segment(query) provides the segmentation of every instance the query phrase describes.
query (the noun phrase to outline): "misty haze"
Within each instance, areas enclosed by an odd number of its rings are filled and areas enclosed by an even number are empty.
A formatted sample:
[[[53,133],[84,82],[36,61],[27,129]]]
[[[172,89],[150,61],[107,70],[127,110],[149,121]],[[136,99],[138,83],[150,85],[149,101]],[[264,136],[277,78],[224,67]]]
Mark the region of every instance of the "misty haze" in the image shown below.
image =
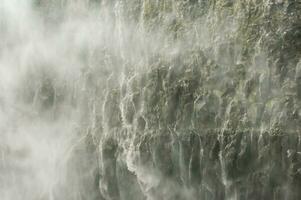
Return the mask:
[[[0,0],[0,200],[301,200],[301,0]]]

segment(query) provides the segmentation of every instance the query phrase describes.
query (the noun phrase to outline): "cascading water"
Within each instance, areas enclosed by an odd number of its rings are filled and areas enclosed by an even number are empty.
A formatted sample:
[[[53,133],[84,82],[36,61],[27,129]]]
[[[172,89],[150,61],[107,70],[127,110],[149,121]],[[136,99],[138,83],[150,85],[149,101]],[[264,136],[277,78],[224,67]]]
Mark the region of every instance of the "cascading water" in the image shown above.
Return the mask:
[[[219,200],[299,200],[301,196],[301,3],[297,0],[146,0],[1,0],[0,7],[0,200]]]

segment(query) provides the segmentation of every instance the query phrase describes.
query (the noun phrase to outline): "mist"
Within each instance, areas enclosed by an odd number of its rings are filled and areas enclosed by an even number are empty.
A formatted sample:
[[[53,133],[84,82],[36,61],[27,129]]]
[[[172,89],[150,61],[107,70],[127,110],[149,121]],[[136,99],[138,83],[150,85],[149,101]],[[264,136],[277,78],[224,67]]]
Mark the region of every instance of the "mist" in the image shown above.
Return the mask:
[[[0,115],[1,143],[0,141],[1,159],[0,198],[4,200],[21,199],[67,199],[61,188],[67,187],[71,188],[71,183],[66,179],[67,173],[70,169],[67,164],[74,153],[74,149],[81,143],[80,139],[86,135],[83,127],[82,112],[79,105],[80,92],[85,89],[81,82],[82,72],[88,65],[81,57],[86,49],[92,49],[94,45],[101,45],[104,39],[95,37],[91,38],[89,34],[101,35],[101,31],[95,31],[100,27],[106,27],[97,22],[97,16],[75,16],[71,19],[73,9],[78,10],[80,4],[70,10],[70,15],[61,16],[56,7],[52,8],[54,1],[42,8],[37,7],[36,2],[30,1],[17,1],[5,0],[0,2],[0,35],[1,39],[0,50],[1,107]],[[70,190],[71,199],[77,199],[79,190]],[[85,176],[83,172],[77,176]],[[74,180],[72,184],[76,184]]]
[[[219,200],[248,200],[254,199],[295,200],[300,198],[301,141],[300,132],[301,117],[300,96],[301,49],[300,42],[300,5],[294,1],[242,1],[116,0],[1,0],[0,7],[0,200],[7,200]]]

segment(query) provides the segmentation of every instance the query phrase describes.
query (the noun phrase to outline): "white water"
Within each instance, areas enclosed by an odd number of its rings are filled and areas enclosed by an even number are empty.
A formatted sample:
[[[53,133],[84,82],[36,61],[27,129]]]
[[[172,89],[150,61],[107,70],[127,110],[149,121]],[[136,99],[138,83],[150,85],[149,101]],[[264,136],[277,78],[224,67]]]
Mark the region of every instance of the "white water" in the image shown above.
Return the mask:
[[[261,103],[271,96],[276,98],[267,103],[266,111],[270,120],[259,127],[250,128],[254,133],[254,141],[244,141],[248,136],[239,141],[242,148],[247,148],[250,144],[259,146],[263,153],[266,148],[263,137],[256,140],[256,133],[269,130],[278,120],[283,121],[289,114],[288,108],[282,107],[279,101],[286,93],[279,89],[279,81],[274,81],[273,90],[269,88],[271,84],[268,79],[272,73],[268,65],[267,56],[260,47],[262,38],[256,42],[254,55],[245,71],[246,80],[238,80],[235,94],[226,94],[227,86],[235,85],[233,66],[238,67],[243,61],[241,44],[232,45],[228,40],[233,39],[239,30],[238,18],[243,17],[242,13],[233,16],[225,11],[224,16],[209,12],[206,16],[195,19],[185,16],[194,12],[180,10],[183,2],[174,0],[158,1],[104,1],[100,4],[90,1],[47,0],[43,1],[23,0],[1,0],[0,7],[0,200],[53,200],[102,199],[99,195],[106,199],[123,200],[196,199],[200,196],[211,200],[219,197],[214,191],[218,181],[222,182],[218,187],[225,187],[227,199],[238,199],[238,184],[227,178],[227,156],[231,157],[237,145],[228,143],[224,134],[231,124],[240,107],[244,107],[244,115],[237,118],[241,126],[245,126],[247,120],[256,121]],[[211,128],[207,123],[196,121],[186,126],[182,119],[190,115],[198,115],[200,121],[213,114],[215,123],[220,120],[222,131],[217,140],[225,151],[219,150],[217,162],[210,163],[207,151],[211,151],[215,143],[208,139],[208,146],[199,143],[208,138],[185,138],[186,131],[197,130],[201,132]],[[194,79],[205,84],[194,91],[191,102],[185,102],[190,96],[184,94],[192,88],[189,78],[193,79],[198,70],[192,69],[194,65],[200,66],[201,76]],[[194,175],[209,172],[219,180],[205,180],[194,189],[193,185]],[[244,95],[247,80],[255,80],[257,75],[259,83],[250,98]],[[180,86],[184,108],[173,104],[175,93],[172,86]],[[167,178],[164,169],[170,167],[169,162],[173,162],[173,176]],[[163,113],[176,121],[167,126],[161,115]],[[203,171],[197,172],[192,169],[196,162],[205,166]],[[284,139],[285,148],[300,148],[300,142],[295,146]],[[221,105],[224,99],[227,105],[222,117]],[[160,135],[161,131],[172,135],[167,139]],[[296,68],[296,78],[298,76],[300,64]],[[196,111],[188,111],[191,104]],[[173,75],[181,78],[173,81]],[[164,111],[158,111],[160,103]],[[203,95],[203,88],[209,91]],[[262,168],[268,168],[273,161]],[[285,171],[291,165],[284,165]],[[159,10],[153,9],[162,4]],[[228,99],[224,98],[224,94],[229,95]],[[201,0],[196,5],[203,5]],[[293,131],[299,127],[292,126]],[[156,105],[149,103],[158,101]],[[288,160],[284,155],[283,160]]]

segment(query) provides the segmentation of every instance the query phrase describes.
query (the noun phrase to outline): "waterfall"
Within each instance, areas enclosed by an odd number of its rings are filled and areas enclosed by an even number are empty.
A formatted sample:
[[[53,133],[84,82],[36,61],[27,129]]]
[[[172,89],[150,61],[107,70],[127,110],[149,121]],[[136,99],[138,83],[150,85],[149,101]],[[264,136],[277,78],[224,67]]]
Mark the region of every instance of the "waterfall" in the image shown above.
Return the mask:
[[[301,198],[301,15],[301,3],[297,0],[240,0],[73,0],[1,0],[0,7],[0,200],[212,200],[297,200]]]

